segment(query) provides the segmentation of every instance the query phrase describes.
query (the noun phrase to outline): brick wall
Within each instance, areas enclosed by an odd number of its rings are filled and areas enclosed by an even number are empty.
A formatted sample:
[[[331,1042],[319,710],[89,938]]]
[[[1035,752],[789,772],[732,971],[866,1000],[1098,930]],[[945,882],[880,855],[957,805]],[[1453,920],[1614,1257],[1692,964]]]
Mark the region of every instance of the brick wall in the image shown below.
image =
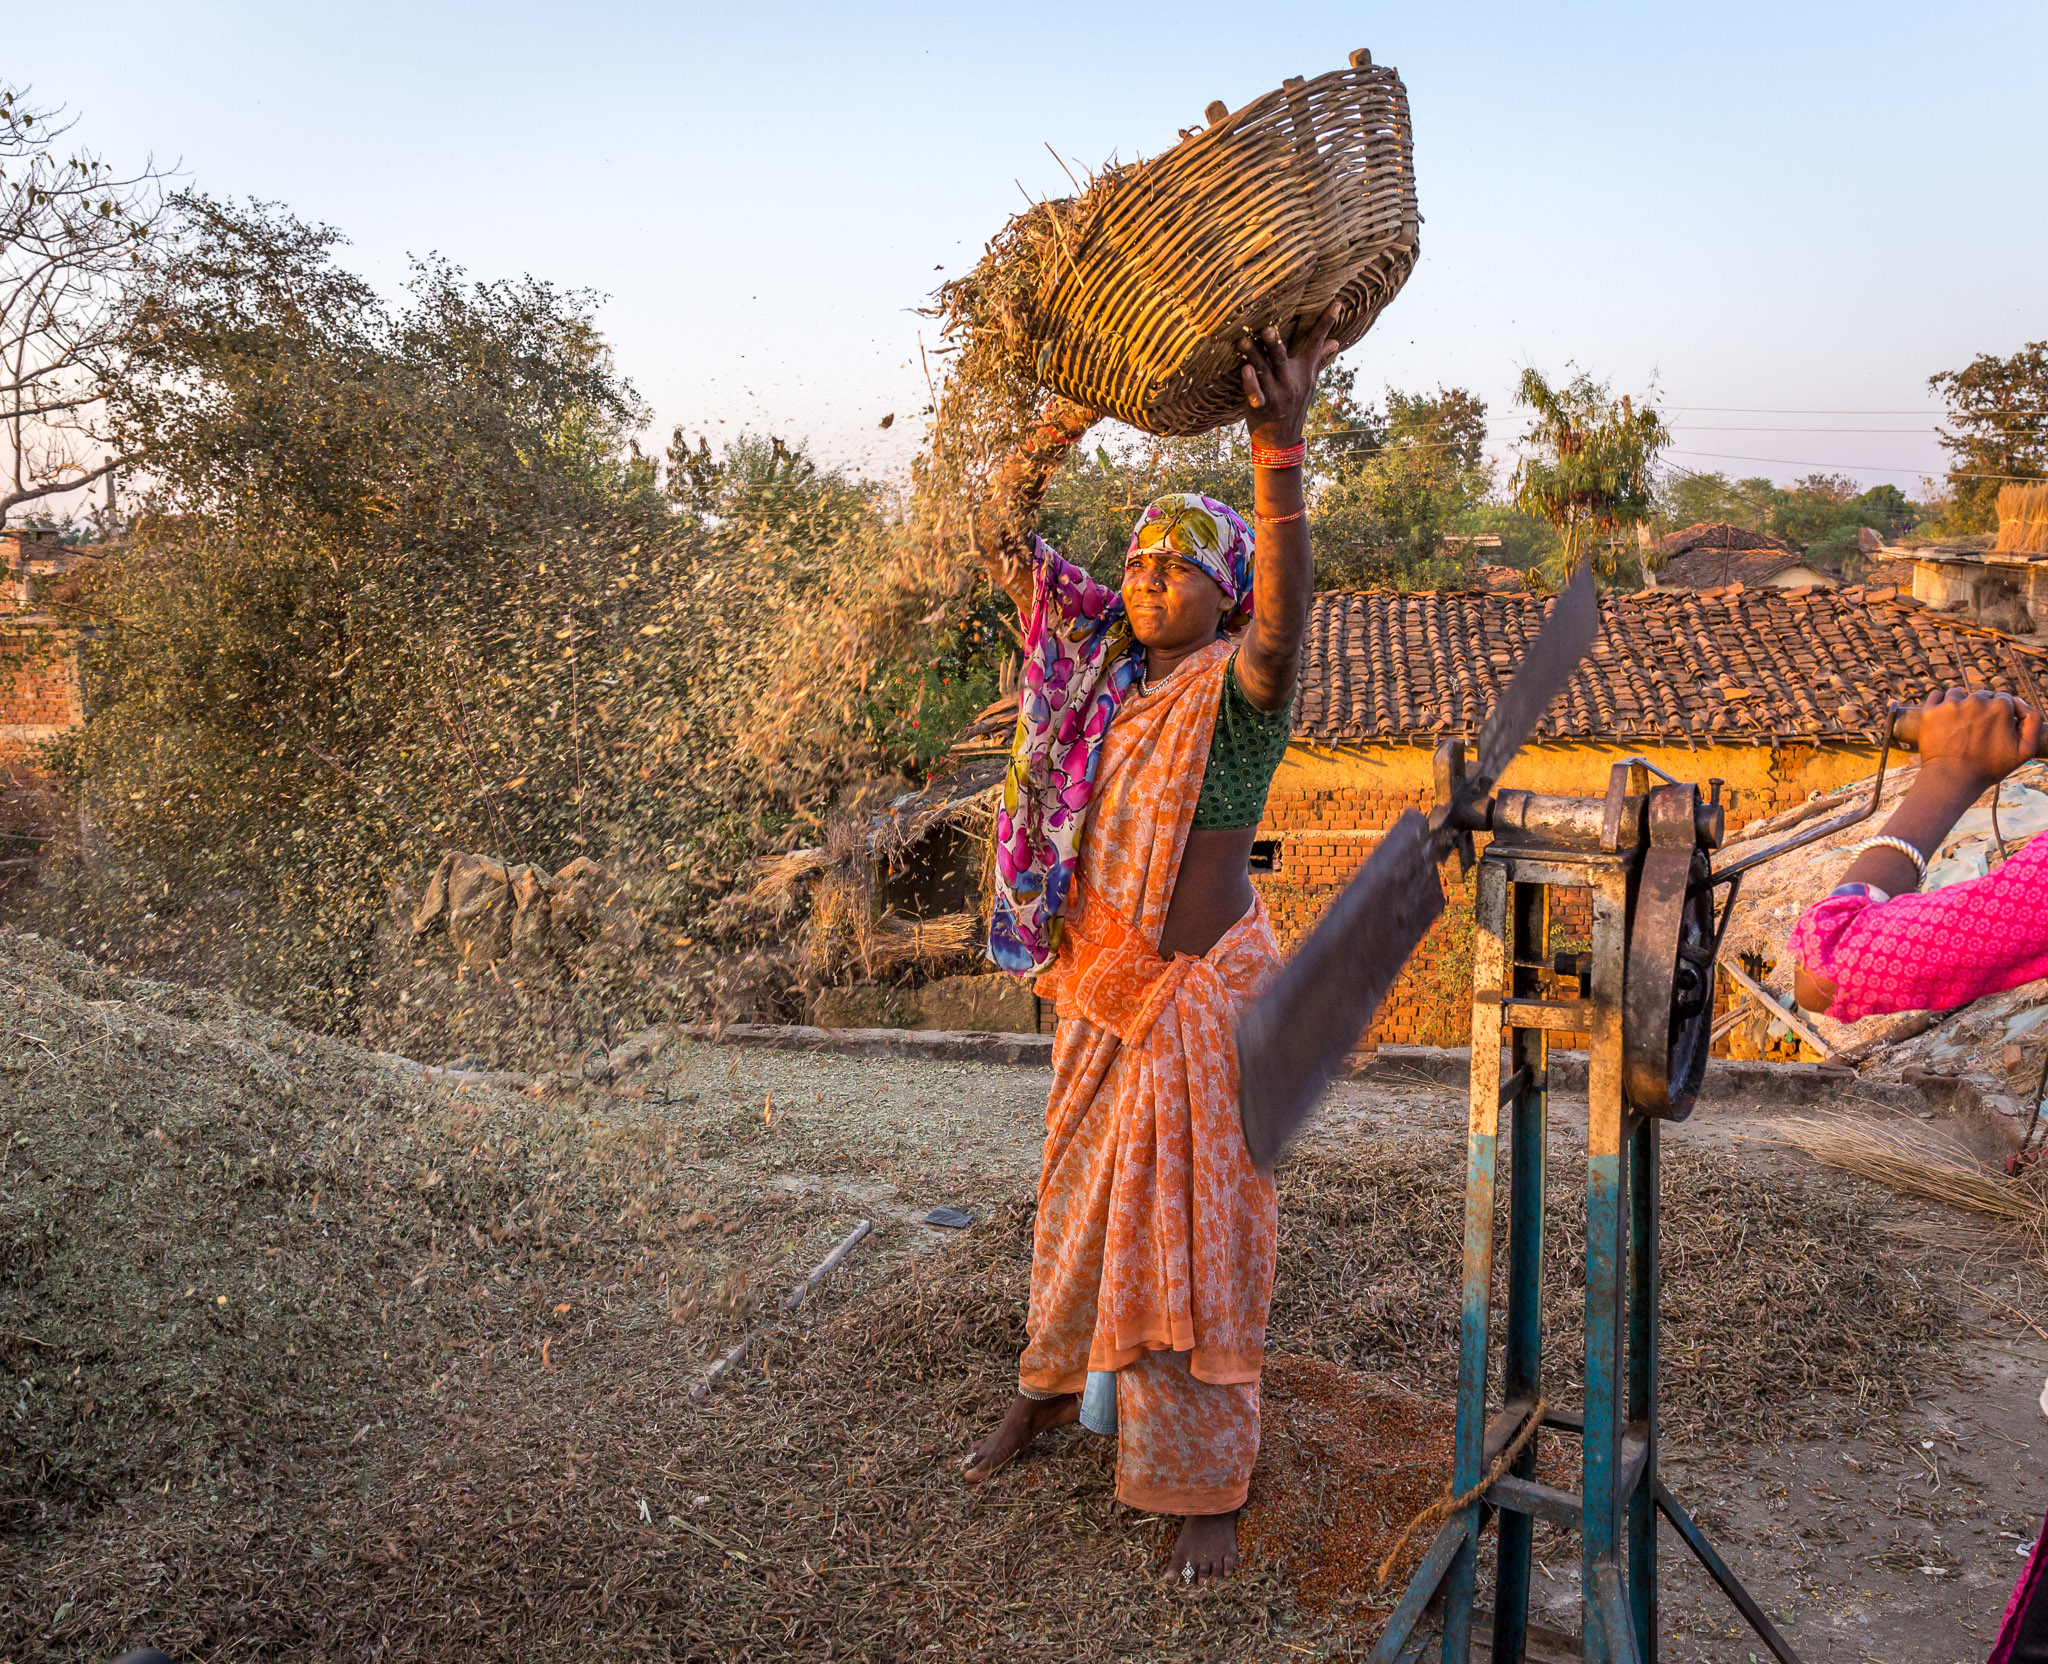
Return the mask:
[[[1292,752],[1275,781],[1258,837],[1273,843],[1273,871],[1253,874],[1284,947],[1290,947],[1310,931],[1336,893],[1369,855],[1379,836],[1407,807],[1427,811],[1433,798],[1429,752],[1418,747],[1378,747],[1347,754]],[[1368,1037],[1367,1044],[1469,1045],[1474,891],[1470,876],[1458,883],[1455,862],[1446,869],[1447,908],[1390,992]],[[1811,794],[1868,775],[1876,757],[1862,748],[1744,747],[1652,754],[1651,760],[1681,779],[1722,776],[1731,830],[1807,800]],[[1556,747],[1526,752],[1507,776],[1506,784],[1527,789],[1583,795],[1602,795],[1612,763],[1630,753],[1613,747]],[[1586,893],[1565,891],[1553,897],[1553,949],[1588,946],[1591,913]],[[1560,1045],[1584,1045],[1580,1037],[1559,1035]],[[1725,1009],[1729,986],[1726,978],[1717,1009]]]
[[[37,747],[82,723],[83,715],[75,643],[72,633],[32,628],[7,628],[0,622],[0,764],[17,764],[31,758]]]

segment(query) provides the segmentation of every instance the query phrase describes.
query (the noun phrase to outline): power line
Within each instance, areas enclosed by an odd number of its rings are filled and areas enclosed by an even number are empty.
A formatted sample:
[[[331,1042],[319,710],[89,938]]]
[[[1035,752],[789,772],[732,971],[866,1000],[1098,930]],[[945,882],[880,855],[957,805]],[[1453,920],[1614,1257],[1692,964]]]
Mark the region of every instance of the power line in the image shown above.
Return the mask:
[[[1905,473],[1929,477],[1927,469],[1893,465],[1857,464],[1763,457],[1725,453],[1710,453],[1673,446],[1673,453],[1720,460],[1734,460],[1790,467]],[[2043,476],[1943,470],[1940,477],[1951,478],[1996,480],[2020,483],[2038,483]]]
[[[1812,427],[1754,427],[1743,425],[1713,425],[1684,422],[1670,422],[1669,426],[1674,430],[1711,432],[1828,434],[1843,433],[1870,434],[1888,434],[1896,436],[1920,436],[1940,431],[1932,428],[1902,429]]]
[[[1720,414],[1774,414],[1877,416],[1940,416],[1946,413],[1942,408],[1882,409],[1809,409],[1774,407],[1714,407],[1675,403],[1669,408]]]
[[[1954,417],[1947,408],[1883,409],[1798,409],[1771,407],[1710,407],[1675,403],[1669,408],[1721,414],[1779,414],[1878,416],[1923,416]],[[2023,409],[2013,410],[1992,409],[1964,413],[1973,416],[1987,415],[2033,417],[2048,415],[2048,410]]]

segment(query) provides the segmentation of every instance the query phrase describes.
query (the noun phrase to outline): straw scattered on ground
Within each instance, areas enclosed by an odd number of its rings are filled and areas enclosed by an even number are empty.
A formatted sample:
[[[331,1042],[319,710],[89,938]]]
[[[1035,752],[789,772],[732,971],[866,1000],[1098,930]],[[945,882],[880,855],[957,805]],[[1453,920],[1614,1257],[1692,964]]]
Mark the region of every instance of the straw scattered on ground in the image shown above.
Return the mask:
[[[310,1036],[213,996],[112,976],[46,943],[0,937],[0,1468],[0,1657],[107,1657],[146,1640],[188,1657],[425,1658],[459,1654],[669,1659],[1007,1657],[1019,1660],[1238,1657],[1355,1647],[1381,1620],[1359,1577],[1437,1487],[1454,1370],[1461,1141],[1404,1137],[1309,1154],[1287,1171],[1265,1457],[1246,1527],[1246,1575],[1191,1600],[1156,1577],[1175,1526],[1116,1504],[1110,1443],[1069,1428],[976,1495],[958,1480],[959,1458],[1002,1406],[1022,1339],[1032,1219],[1028,1176],[958,1166],[963,1146],[835,1136],[824,1111],[760,1101],[709,1050],[669,1097],[539,1098],[437,1085],[412,1066]],[[1777,1427],[1898,1403],[1949,1331],[1946,1306],[1914,1284],[1911,1255],[1838,1186],[1751,1173],[1726,1155],[1689,1151],[1667,1178],[1667,1441],[1740,1441],[1766,1406]],[[878,1232],[699,1409],[689,1389],[851,1225],[858,1205]],[[942,1190],[978,1213],[971,1231],[940,1239],[854,1192]],[[1572,1230],[1563,1204],[1552,1231],[1558,1358],[1575,1345]],[[964,1084],[934,1070],[930,1090],[971,1118]]]
[[[1673,1142],[1663,1157],[1664,1423],[1667,1443],[1737,1439],[1763,1405],[1786,1406],[1792,1430],[1825,1431],[1846,1405],[1858,1411],[1903,1404],[1920,1361],[1954,1329],[1949,1305],[1913,1281],[1872,1199],[1813,1175],[1751,1169],[1723,1151]],[[1391,1141],[1355,1155],[1323,1154],[1292,1167],[1282,1181],[1283,1247],[1273,1324],[1288,1342],[1351,1369],[1395,1375],[1429,1398],[1448,1398],[1455,1390],[1463,1226],[1464,1150],[1461,1140]],[[1552,1359],[1583,1357],[1584,1156],[1553,1136],[1545,1241],[1545,1329]],[[1505,1208],[1497,1226],[1496,1282],[1505,1289]]]

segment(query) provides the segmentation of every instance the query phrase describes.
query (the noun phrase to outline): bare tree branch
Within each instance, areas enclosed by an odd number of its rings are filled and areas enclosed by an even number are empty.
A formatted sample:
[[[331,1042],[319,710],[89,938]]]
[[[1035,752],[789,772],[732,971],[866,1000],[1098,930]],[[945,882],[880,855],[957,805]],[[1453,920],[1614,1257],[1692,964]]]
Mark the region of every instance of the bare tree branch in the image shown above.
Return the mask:
[[[108,427],[106,399],[133,345],[132,313],[123,305],[127,279],[166,212],[166,175],[147,162],[138,172],[118,173],[97,154],[67,143],[74,123],[59,110],[36,106],[28,89],[0,83],[0,524],[15,509],[66,495],[104,478],[122,464]]]

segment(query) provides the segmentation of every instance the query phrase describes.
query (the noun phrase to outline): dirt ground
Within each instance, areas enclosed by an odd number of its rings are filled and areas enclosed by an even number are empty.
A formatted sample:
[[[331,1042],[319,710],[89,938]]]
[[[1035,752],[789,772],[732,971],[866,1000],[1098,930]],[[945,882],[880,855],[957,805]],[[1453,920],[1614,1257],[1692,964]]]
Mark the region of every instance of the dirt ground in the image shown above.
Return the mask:
[[[1394,1594],[1371,1575],[1402,1524],[1440,1485],[1456,1340],[1463,1095],[1427,1082],[1345,1086],[1282,1179],[1282,1262],[1244,1576],[1189,1599],[1154,1575],[1172,1526],[1115,1504],[1111,1445],[1071,1428],[975,1496],[957,1481],[957,1460],[1007,1392],[1021,1333],[1045,1073],[678,1045],[612,1091],[540,1097],[476,1086],[293,1030],[214,996],[113,975],[46,943],[0,933],[0,1659],[101,1659],[147,1641],[184,1658],[1199,1659],[1363,1657]],[[1667,1135],[1664,1473],[1808,1660],[1957,1664],[1981,1659],[2048,1496],[2044,1272],[1957,1215],[1904,1200],[1768,1145],[1768,1113],[1708,1110]],[[1739,1661],[1765,1654],[1667,1532],[1663,1582],[1667,1657]],[[1575,1106],[1556,1101],[1554,1391],[1572,1397]],[[705,1372],[864,1217],[876,1226],[824,1288],[698,1404]],[[1538,1536],[1540,1622],[1577,1629],[1575,1545]],[[938,1204],[973,1213],[963,1232],[919,1223]],[[1569,1448],[1549,1445],[1545,1470],[1570,1483]]]

